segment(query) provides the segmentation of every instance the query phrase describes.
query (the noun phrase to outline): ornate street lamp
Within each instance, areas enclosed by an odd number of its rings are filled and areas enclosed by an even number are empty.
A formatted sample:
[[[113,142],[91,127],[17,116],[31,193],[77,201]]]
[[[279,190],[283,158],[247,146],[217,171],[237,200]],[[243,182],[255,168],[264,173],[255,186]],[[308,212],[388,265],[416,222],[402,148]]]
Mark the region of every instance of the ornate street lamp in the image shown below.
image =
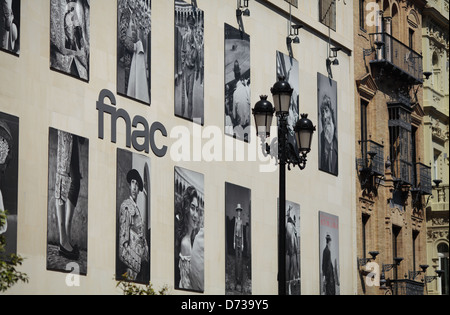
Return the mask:
[[[286,257],[285,253],[286,245],[286,227],[285,223],[286,211],[286,164],[298,165],[300,169],[304,169],[306,165],[306,157],[311,149],[312,135],[316,129],[312,122],[307,118],[308,114],[302,114],[300,119],[294,127],[297,149],[288,140],[288,128],[287,119],[289,115],[289,107],[293,90],[284,77],[279,77],[279,80],[275,83],[271,89],[275,106],[274,106],[267,100],[267,96],[260,96],[261,100],[256,103],[253,112],[257,131],[257,135],[264,139],[270,137],[270,128],[274,112],[278,119],[278,161],[280,166],[279,177],[279,198],[278,255],[278,290],[280,295],[286,295]],[[268,144],[266,150],[270,150]]]

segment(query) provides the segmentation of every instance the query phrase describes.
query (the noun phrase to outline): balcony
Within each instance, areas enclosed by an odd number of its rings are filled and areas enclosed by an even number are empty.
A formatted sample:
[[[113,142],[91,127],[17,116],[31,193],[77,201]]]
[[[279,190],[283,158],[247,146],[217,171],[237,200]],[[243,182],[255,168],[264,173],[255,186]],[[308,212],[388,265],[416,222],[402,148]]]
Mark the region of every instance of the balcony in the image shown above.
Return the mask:
[[[423,195],[431,195],[432,193],[431,172],[431,167],[428,166],[422,163],[418,163],[416,164],[415,175],[415,187],[414,189],[418,191]]]
[[[424,295],[424,284],[425,283],[407,279],[402,279],[400,280],[394,280],[392,284],[392,293],[395,295]]]
[[[369,62],[373,67],[377,67],[384,74],[397,76],[409,84],[415,85],[423,83],[423,72],[422,55],[416,52],[389,34],[387,33],[371,33],[371,42],[376,43],[376,49],[374,50],[375,58]]]
[[[371,140],[360,141],[361,149],[361,157],[357,160],[359,172],[368,172],[372,175],[379,176],[384,176],[384,146],[375,142]]]

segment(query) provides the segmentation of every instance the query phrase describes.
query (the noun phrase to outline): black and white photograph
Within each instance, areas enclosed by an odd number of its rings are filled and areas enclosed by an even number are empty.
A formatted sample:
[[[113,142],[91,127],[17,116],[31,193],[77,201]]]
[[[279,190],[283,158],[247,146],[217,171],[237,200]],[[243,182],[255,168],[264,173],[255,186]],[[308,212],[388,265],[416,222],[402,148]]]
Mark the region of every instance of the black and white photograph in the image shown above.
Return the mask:
[[[299,64],[297,60],[292,57],[281,52],[277,51],[276,56],[277,78],[283,77],[290,85],[293,90],[290,103],[289,110],[289,115],[287,118],[288,138],[289,144],[290,142],[296,151],[297,149],[297,142],[295,138],[294,126],[299,119]]]
[[[225,23],[225,134],[230,135],[237,139],[249,142],[250,133],[251,105],[250,72],[250,36],[242,31]]]
[[[18,56],[20,53],[20,35],[21,5],[21,0],[0,0],[0,50],[2,50]]]
[[[226,252],[225,261],[225,291],[226,295],[252,295],[251,233],[251,190],[241,186],[230,183],[225,183],[225,248]]]
[[[84,81],[89,81],[90,61],[90,0],[50,0],[50,68],[54,70],[74,77]]]
[[[320,295],[340,295],[339,249],[339,217],[323,212],[319,212],[319,241],[320,285]]]
[[[87,275],[88,233],[88,177],[89,143],[88,139],[57,129],[49,128],[48,178],[48,200],[47,223],[47,270],[70,272],[67,267],[71,263],[77,264],[81,275]]]
[[[149,105],[151,101],[151,0],[118,0],[118,7],[117,14],[118,18],[117,51],[117,91],[119,95],[125,96]]]
[[[286,256],[286,295],[301,295],[301,278],[300,247],[300,205],[296,203],[286,200],[286,249],[285,248]]]
[[[318,73],[318,121],[319,143],[318,149],[319,155],[319,169],[330,174],[337,176],[338,174],[338,136],[337,103],[337,83],[328,77]]]
[[[126,150],[117,148],[116,196],[116,280],[123,280],[143,284],[149,284],[150,280],[151,262],[151,179],[151,162],[149,157]]]
[[[174,174],[174,233],[175,245],[174,243],[175,289],[199,292],[204,292],[204,266],[204,220],[205,216],[204,189],[204,175],[181,167],[175,167]]]
[[[197,7],[180,0],[175,0],[175,71],[174,75],[175,79],[175,116],[204,125],[204,12]]]
[[[19,118],[2,112],[0,112],[0,212],[3,217],[0,227],[0,237],[5,241],[5,252],[0,253],[1,257],[8,257],[12,254],[17,254],[17,235],[18,213],[17,201],[18,197],[18,180],[19,126]]]

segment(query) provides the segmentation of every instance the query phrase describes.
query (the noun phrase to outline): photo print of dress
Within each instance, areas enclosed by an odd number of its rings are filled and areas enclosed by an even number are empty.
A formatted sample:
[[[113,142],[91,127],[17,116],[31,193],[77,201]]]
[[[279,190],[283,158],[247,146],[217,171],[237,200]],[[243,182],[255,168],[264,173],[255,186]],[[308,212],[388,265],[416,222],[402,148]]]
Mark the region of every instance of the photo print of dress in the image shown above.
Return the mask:
[[[225,248],[226,252],[225,259],[225,293],[228,295],[248,295],[252,294],[252,275],[251,252],[251,190],[231,183],[225,183]]]
[[[175,79],[175,116],[183,118],[204,125],[204,12],[200,9],[192,5],[180,0],[175,0],[175,71],[174,75]]]
[[[20,8],[21,4],[21,0],[0,0],[0,50],[8,52],[18,56],[20,52],[20,30],[21,10]]]
[[[322,212],[319,212],[319,241],[320,285],[320,295],[340,295],[339,253],[339,219],[337,216]]]
[[[233,136],[237,139],[249,142],[250,138],[251,101],[250,78],[250,36],[239,30],[225,23],[225,134]]]
[[[90,59],[90,0],[50,0],[50,68],[57,71],[67,74],[85,81],[89,81]]]
[[[204,199],[204,175],[196,172],[179,167],[175,167],[174,174],[174,198],[175,202],[174,207],[174,238],[175,242],[174,247],[175,285],[175,289],[199,292],[204,292],[204,226],[205,208]]]
[[[149,284],[150,280],[151,232],[151,203],[150,158],[144,155],[139,154],[126,150],[118,148],[117,153],[116,194],[116,280],[125,280],[142,284]]]
[[[290,85],[293,91],[289,108],[289,115],[287,119],[288,125],[288,141],[293,147],[296,151],[298,150],[297,146],[297,142],[295,136],[294,127],[296,123],[299,119],[299,64],[297,60],[287,55],[277,51],[276,55],[277,81],[279,77],[284,77],[285,79]]]
[[[318,120],[319,142],[318,150],[319,154],[319,169],[336,176],[338,175],[338,136],[337,103],[337,83],[328,77],[318,73]]]
[[[48,180],[47,240],[47,270],[66,272],[71,272],[74,265],[77,273],[83,275],[87,275],[88,217],[88,172],[89,150],[89,140],[85,138],[60,130],[49,128]]]
[[[119,95],[129,97],[149,105],[151,98],[151,68],[151,0],[118,0],[118,7],[117,14],[118,18],[117,51],[117,91]]]
[[[3,216],[0,224],[0,238],[2,238],[2,244],[5,244],[5,252],[1,252],[0,256],[5,257],[8,261],[11,254],[16,254],[17,250],[17,240],[18,210],[17,206],[18,194],[18,181],[19,125],[19,118],[2,112],[0,112],[0,214]]]
[[[285,250],[286,254],[286,295],[301,295],[301,276],[300,249],[300,205],[296,203],[286,200],[286,222],[285,220],[286,228],[286,246]]]

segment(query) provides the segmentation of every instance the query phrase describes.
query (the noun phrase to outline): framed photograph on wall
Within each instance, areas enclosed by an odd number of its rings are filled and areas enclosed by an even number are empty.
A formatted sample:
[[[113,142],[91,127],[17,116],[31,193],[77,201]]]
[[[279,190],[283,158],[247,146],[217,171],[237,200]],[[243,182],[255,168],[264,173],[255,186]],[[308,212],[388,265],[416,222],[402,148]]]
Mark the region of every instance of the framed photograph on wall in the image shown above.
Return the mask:
[[[290,85],[293,91],[289,108],[288,125],[288,140],[292,145],[296,151],[298,150],[297,146],[297,142],[295,138],[295,134],[294,129],[296,123],[299,119],[299,64],[297,60],[292,57],[281,52],[277,51],[276,55],[277,77],[277,81],[279,77],[284,77],[285,79]]]
[[[149,284],[150,280],[151,226],[151,203],[150,158],[144,155],[139,154],[126,150],[118,148],[117,153],[116,190],[116,280],[125,280],[137,283],[145,284]]]
[[[285,220],[286,228],[286,250],[285,248],[286,256],[286,295],[301,295],[301,276],[300,245],[300,204],[286,200],[286,216]]]
[[[73,268],[82,275],[87,275],[88,233],[88,180],[89,140],[62,130],[49,128],[48,178],[48,200],[47,223],[47,270],[66,272],[71,272]]]
[[[90,0],[50,0],[50,68],[56,71],[64,73],[84,81],[89,81],[90,65]]]
[[[204,292],[204,222],[205,214],[204,175],[190,170],[179,167],[175,167],[174,174],[174,198],[175,202],[174,207],[174,238],[175,242],[174,247],[175,285],[175,289],[199,292]]]
[[[183,118],[204,125],[204,12],[199,8],[180,0],[175,0],[175,71],[174,75],[175,79],[175,116]]]
[[[252,270],[251,255],[251,190],[231,183],[225,183],[225,248],[226,252],[225,259],[225,293],[228,295],[248,295],[252,294],[252,278],[251,274]]]
[[[239,30],[225,23],[225,134],[232,136],[237,139],[249,142],[250,138],[251,112],[250,66],[250,36]]]
[[[319,212],[319,248],[320,292],[321,295],[340,295],[339,248],[339,219],[337,216],[323,212]]]
[[[21,0],[0,0],[0,50],[2,50],[18,56],[20,53],[20,38],[21,4]]]
[[[151,6],[151,0],[118,0],[117,5],[118,30],[117,31],[117,91],[119,95],[125,96],[144,103],[148,105],[151,103]]]
[[[336,176],[338,175],[338,134],[337,99],[337,83],[328,77],[318,73],[318,121],[319,143],[318,149],[319,155],[319,169]]]
[[[0,237],[4,237],[6,243],[5,248],[5,252],[0,254],[8,256],[17,252],[17,236],[18,214],[18,189],[19,133],[19,118],[2,112],[0,112],[0,213],[6,215],[6,219],[0,226]]]

